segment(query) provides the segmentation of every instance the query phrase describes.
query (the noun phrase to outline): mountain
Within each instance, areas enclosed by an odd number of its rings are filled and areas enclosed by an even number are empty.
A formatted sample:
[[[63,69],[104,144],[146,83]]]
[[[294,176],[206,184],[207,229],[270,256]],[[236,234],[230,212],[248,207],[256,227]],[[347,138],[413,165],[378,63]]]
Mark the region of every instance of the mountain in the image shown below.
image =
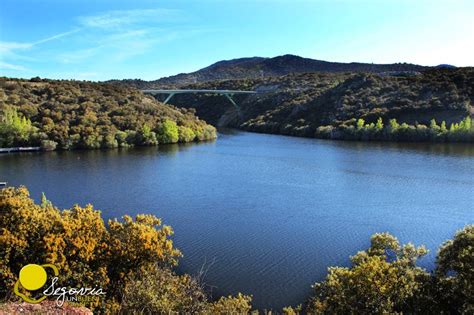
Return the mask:
[[[380,117],[386,125],[392,119],[396,119],[401,124],[406,122],[407,135],[402,135],[403,139],[425,141],[429,135],[424,128],[431,125],[431,119],[435,119],[439,123],[445,121],[447,128],[453,123],[458,123],[467,116],[474,116],[474,68],[437,68],[433,67],[417,75],[404,76],[378,73],[335,72],[293,73],[285,76],[213,81],[192,84],[182,87],[192,89],[210,89],[255,90],[258,94],[248,95],[235,95],[233,98],[240,107],[238,112],[224,96],[208,94],[182,94],[174,96],[171,103],[178,107],[195,108],[198,116],[217,126],[238,128],[248,131],[309,137],[327,137],[320,134],[318,129],[339,131],[356,124],[358,118],[364,119],[367,124],[376,123]],[[410,134],[413,130],[423,132],[422,136]],[[469,139],[474,141],[474,129]],[[332,136],[339,136],[334,132]],[[444,136],[438,138],[445,140]]]
[[[443,68],[452,69],[456,68],[456,66],[448,64],[440,64],[435,67],[437,68]]]
[[[189,84],[219,80],[271,77],[285,75],[293,73],[332,72],[360,72],[383,73],[406,73],[411,74],[423,71],[430,68],[418,65],[405,63],[383,64],[359,63],[343,63],[318,60],[288,54],[271,58],[257,57],[243,58],[220,61],[197,71],[189,73],[183,73],[172,76],[162,78],[154,81],[132,80],[111,81],[141,88],[152,88],[175,87]]]

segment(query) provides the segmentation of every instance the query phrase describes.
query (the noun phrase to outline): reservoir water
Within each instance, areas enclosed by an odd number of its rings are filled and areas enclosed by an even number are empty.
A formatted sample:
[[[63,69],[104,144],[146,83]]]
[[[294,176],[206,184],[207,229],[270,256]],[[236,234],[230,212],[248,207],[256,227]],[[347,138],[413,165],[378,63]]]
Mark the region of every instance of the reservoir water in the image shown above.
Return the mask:
[[[419,264],[432,269],[437,249],[442,242],[452,237],[455,231],[474,221],[474,146],[467,144],[401,144],[330,141],[238,132],[220,133],[218,141],[188,145],[177,145],[121,150],[28,153],[0,155],[0,181],[7,181],[12,185],[26,185],[37,201],[43,191],[56,206],[69,209],[74,203],[92,203],[106,218],[119,217],[125,214],[152,213],[162,218],[165,224],[173,226],[175,244],[184,254],[179,265],[179,271],[195,274],[203,267],[207,270],[205,280],[214,295],[240,293],[253,294],[255,307],[262,309],[279,309],[283,306],[301,303],[310,295],[312,283],[323,279],[330,265],[349,265],[349,256],[368,247],[370,234],[387,231],[398,237],[400,241],[426,245],[430,252]]]

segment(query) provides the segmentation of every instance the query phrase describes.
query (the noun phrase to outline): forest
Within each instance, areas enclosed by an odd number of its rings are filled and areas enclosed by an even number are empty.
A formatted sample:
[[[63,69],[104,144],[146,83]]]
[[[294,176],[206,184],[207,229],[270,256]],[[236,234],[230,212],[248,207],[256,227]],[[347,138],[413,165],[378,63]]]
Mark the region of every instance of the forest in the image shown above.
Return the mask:
[[[169,314],[173,313],[206,314],[258,314],[258,310],[253,310],[251,292],[239,293],[234,296],[215,297],[209,294],[209,285],[201,278],[187,274],[177,274],[175,269],[182,254],[174,245],[172,239],[173,229],[153,215],[140,214],[133,218],[129,216],[104,222],[99,211],[88,205],[84,207],[76,205],[69,209],[61,210],[56,207],[43,195],[40,203],[35,203],[26,187],[10,187],[0,190],[0,312],[19,300],[11,293],[20,269],[26,263],[53,264],[60,269],[59,281],[73,287],[90,286],[101,286],[107,294],[105,298],[84,304],[97,314]],[[400,243],[396,237],[387,233],[377,233],[372,236],[370,247],[353,255],[349,267],[330,267],[325,279],[313,285],[313,293],[298,305],[289,306],[274,313],[297,314],[304,312],[311,314],[471,314],[474,310],[474,225],[468,225],[456,233],[453,239],[443,243],[438,250],[435,268],[431,273],[417,265],[417,260],[427,254],[426,247]]]
[[[28,80],[0,78],[0,147],[40,146],[45,150],[93,149],[138,146],[147,146],[172,143],[210,140],[216,138],[216,129],[195,116],[195,111],[191,109],[181,109],[163,104],[133,88],[109,84],[63,80],[59,81],[36,78]]]
[[[216,125],[224,125],[249,131],[307,137],[329,138],[327,130],[332,129],[337,130],[330,137],[336,139],[357,139],[362,140],[366,138],[351,135],[347,128],[356,125],[357,119],[363,119],[366,124],[376,124],[379,117],[388,125],[390,120],[395,119],[401,125],[406,124],[412,127],[406,129],[429,127],[433,118],[440,124],[444,121],[449,130],[468,116],[472,118],[474,111],[474,68],[456,68],[454,69],[428,69],[417,74],[369,73],[344,72],[338,73],[314,73],[292,74],[276,77],[213,81],[186,85],[185,88],[255,90],[258,94],[247,96],[234,96],[241,109],[241,114],[237,116],[232,106],[224,97],[208,95],[177,95],[172,101],[174,105],[181,107],[195,107],[199,116]],[[383,137],[380,133],[377,138],[392,141],[472,141],[472,137],[454,136],[434,137],[416,134],[410,130],[406,136],[392,137]]]

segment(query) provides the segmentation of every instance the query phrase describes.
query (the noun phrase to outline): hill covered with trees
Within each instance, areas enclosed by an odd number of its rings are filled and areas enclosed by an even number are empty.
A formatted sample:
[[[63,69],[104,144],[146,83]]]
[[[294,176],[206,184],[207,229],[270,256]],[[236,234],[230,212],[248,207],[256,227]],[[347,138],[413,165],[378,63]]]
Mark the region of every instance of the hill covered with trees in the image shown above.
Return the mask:
[[[292,74],[278,77],[217,81],[187,85],[186,88],[207,89],[232,89],[255,90],[257,94],[249,96],[234,96],[240,107],[240,112],[236,112],[228,100],[221,96],[207,95],[176,95],[171,102],[180,107],[195,107],[199,116],[214,124],[234,127],[250,131],[298,136],[340,139],[416,140],[455,141],[473,140],[472,124],[461,122],[474,113],[474,68],[438,68],[424,71],[418,74],[385,74],[345,72],[339,73],[314,73]],[[374,129],[380,118],[384,127],[399,126],[397,135],[393,137],[394,128],[375,134],[354,131]],[[364,128],[358,127],[357,121],[363,119]]]
[[[130,85],[141,89],[145,89],[169,87],[178,87],[189,84],[220,80],[239,79],[250,79],[279,76],[295,73],[330,72],[370,72],[374,73],[401,72],[413,73],[429,69],[428,67],[412,64],[403,63],[385,64],[361,63],[356,62],[350,63],[333,62],[318,60],[288,54],[271,58],[257,57],[241,58],[229,60],[222,60],[200,70],[190,73],[183,73],[167,77],[152,81],[136,80],[115,80],[111,82]]]
[[[0,147],[33,146],[41,146],[45,149],[109,148],[148,145],[208,140],[216,137],[216,129],[196,117],[193,109],[178,108],[163,104],[131,87],[89,82],[47,80],[36,78],[27,80],[0,78]]]

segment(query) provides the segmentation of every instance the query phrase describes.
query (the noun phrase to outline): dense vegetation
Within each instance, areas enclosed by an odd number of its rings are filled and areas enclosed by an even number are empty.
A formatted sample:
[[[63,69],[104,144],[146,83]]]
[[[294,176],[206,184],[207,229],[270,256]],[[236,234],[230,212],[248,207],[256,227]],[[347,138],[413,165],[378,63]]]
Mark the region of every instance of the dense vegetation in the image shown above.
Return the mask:
[[[89,149],[122,147],[196,141],[216,138],[215,128],[198,119],[193,110],[179,109],[163,104],[133,88],[108,84],[87,82],[43,80],[38,78],[27,80],[0,78],[0,147],[27,146],[41,146],[46,149],[66,149],[84,148]]]
[[[107,293],[106,297],[86,305],[98,313],[146,314],[175,313],[210,314],[248,314],[251,310],[251,296],[239,294],[211,301],[202,282],[188,274],[178,275],[173,270],[181,254],[174,246],[170,238],[173,232],[171,227],[161,224],[161,220],[151,215],[137,215],[135,219],[126,216],[121,220],[110,220],[106,226],[99,212],[90,205],[83,207],[76,205],[70,209],[60,211],[43,196],[41,204],[35,204],[25,187],[1,189],[0,194],[0,299],[4,302],[16,299],[11,293],[20,269],[25,263],[54,264],[60,268],[60,282],[68,286],[102,286]],[[283,312],[287,314],[299,313],[303,308],[310,314],[392,314],[396,313],[437,314],[473,314],[474,307],[474,224],[457,232],[454,239],[444,243],[438,252],[435,271],[430,273],[416,265],[418,259],[428,252],[423,246],[417,247],[411,244],[401,245],[395,237],[387,233],[376,234],[372,237],[370,249],[359,252],[351,258],[352,267],[331,267],[325,280],[314,285],[314,293],[304,305],[284,308]]]
[[[457,123],[452,123],[448,126],[444,120],[439,125],[434,118],[431,120],[429,126],[417,123],[413,126],[406,123],[399,124],[396,119],[390,119],[388,124],[384,124],[383,120],[379,117],[375,123],[366,124],[364,119],[358,119],[353,126],[344,124],[338,127],[328,126],[321,126],[317,128],[315,136],[319,138],[336,139],[361,140],[381,140],[404,141],[422,141],[445,142],[474,142],[474,128],[472,120],[469,116]]]
[[[102,287],[107,294],[103,299],[85,305],[99,313],[116,313],[131,314],[143,311],[147,314],[194,313],[214,314],[216,310],[227,310],[241,313],[249,311],[251,298],[240,294],[235,297],[223,297],[215,302],[209,301],[200,283],[188,275],[177,275],[171,268],[176,265],[181,254],[174,246],[170,237],[173,233],[171,227],[161,224],[161,220],[151,215],[137,215],[135,219],[125,215],[122,220],[110,220],[107,227],[98,211],[90,205],[83,207],[76,205],[70,209],[60,211],[43,196],[41,204],[35,204],[25,187],[2,189],[0,193],[0,299],[4,301],[13,299],[12,289],[21,268],[28,263],[44,264],[48,263],[56,265],[60,271],[59,282],[68,287]]]
[[[385,64],[353,63],[343,63],[318,60],[292,55],[284,55],[271,58],[254,57],[220,61],[197,71],[190,73],[184,73],[162,78],[154,81],[134,80],[114,80],[110,82],[125,84],[142,89],[169,87],[177,87],[188,84],[220,80],[243,79],[280,76],[295,73],[328,72],[362,72],[385,73],[414,73],[428,69],[428,67],[405,63]]]
[[[357,118],[363,119],[367,125],[376,124],[379,117],[388,126],[390,119],[396,119],[400,125],[407,124],[415,127],[423,125],[429,127],[433,118],[440,124],[444,120],[448,128],[474,113],[474,68],[458,68],[456,69],[433,69],[424,71],[417,75],[385,75],[369,73],[316,73],[294,74],[279,77],[218,81],[188,85],[187,88],[234,89],[254,90],[260,93],[253,95],[235,97],[241,108],[241,114],[237,114],[231,104],[224,97],[208,95],[176,95],[172,100],[173,104],[182,107],[195,107],[199,116],[214,124],[231,126],[250,131],[309,137],[328,137],[329,133],[317,128],[327,126],[325,130],[332,129],[339,131],[332,134],[332,138],[358,139],[348,132],[342,132],[350,126],[355,126]],[[430,140],[465,141],[465,137],[428,137],[415,135],[414,138],[406,137],[386,137],[387,140]]]
[[[368,250],[359,252],[351,258],[352,266],[348,268],[338,267],[331,267],[325,281],[314,284],[314,294],[307,306],[308,313],[321,314],[427,314],[473,314],[474,308],[474,225],[470,225],[457,232],[453,240],[449,240],[442,245],[437,256],[435,272],[431,274],[416,265],[417,260],[428,252],[423,246],[417,248],[412,244],[400,245],[397,239],[388,233],[375,234],[371,240],[371,245]]]

